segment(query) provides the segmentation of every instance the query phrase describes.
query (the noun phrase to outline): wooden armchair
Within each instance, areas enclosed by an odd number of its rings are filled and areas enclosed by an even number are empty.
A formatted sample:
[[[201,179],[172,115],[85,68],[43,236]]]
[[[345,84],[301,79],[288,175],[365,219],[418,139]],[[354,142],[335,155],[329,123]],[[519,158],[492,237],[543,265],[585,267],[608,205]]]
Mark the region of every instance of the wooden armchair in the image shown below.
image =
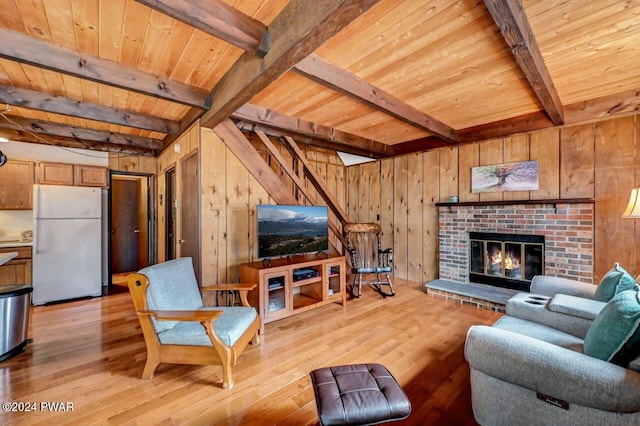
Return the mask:
[[[381,246],[381,227],[376,223],[347,223],[343,229],[347,243],[347,249],[350,255],[351,271],[353,275],[353,282],[350,286],[350,291],[354,297],[360,297],[363,284],[372,285],[376,291],[384,297],[395,296],[395,291],[389,275],[392,271],[393,252],[390,248],[383,250]],[[365,279],[365,276],[375,274],[375,279]],[[383,286],[388,286],[388,291],[383,290]]]
[[[250,341],[254,344],[259,344],[259,332],[261,321],[254,308],[250,307],[247,298],[247,293],[254,288],[255,284],[225,284],[202,288],[203,291],[224,290],[239,290],[243,306],[223,307],[204,307],[190,257],[173,260],[144,268],[137,273],[126,277],[143,333],[147,349],[147,361],[142,375],[142,379],[152,379],[159,363],[203,365],[221,364],[223,373],[223,387],[227,389],[233,387],[232,369],[240,355]]]

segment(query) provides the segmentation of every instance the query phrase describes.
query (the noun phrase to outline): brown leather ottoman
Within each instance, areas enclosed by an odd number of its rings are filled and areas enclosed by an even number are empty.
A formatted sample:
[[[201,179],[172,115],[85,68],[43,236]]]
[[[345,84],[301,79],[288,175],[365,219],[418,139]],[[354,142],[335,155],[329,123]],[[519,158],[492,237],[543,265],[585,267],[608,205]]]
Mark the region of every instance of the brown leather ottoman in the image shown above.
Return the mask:
[[[404,419],[408,417],[411,411],[411,405],[406,395],[396,380],[386,368],[379,364],[359,364],[323,368],[315,370],[310,373],[314,390],[320,424],[324,426],[337,425],[368,425]]]

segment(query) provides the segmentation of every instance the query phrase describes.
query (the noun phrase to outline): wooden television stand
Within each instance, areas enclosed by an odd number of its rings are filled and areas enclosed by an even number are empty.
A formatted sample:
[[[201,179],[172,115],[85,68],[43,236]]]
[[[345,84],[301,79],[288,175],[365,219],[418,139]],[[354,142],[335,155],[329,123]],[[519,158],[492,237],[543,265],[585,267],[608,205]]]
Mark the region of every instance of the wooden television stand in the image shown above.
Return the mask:
[[[240,264],[240,282],[247,283],[258,283],[257,287],[249,293],[249,303],[255,307],[262,318],[261,334],[264,334],[264,324],[331,303],[341,303],[346,310],[346,274],[345,257],[338,254],[318,254],[314,255],[299,255],[291,257],[274,259],[267,262],[258,261]]]

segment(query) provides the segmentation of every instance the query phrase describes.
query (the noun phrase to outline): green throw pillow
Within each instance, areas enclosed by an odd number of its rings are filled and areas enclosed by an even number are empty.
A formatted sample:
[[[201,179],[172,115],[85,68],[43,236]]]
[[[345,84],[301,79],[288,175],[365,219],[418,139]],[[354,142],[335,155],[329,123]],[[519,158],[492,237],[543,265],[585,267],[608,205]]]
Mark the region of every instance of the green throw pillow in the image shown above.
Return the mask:
[[[584,354],[617,364],[625,367],[640,354],[640,302],[639,287],[635,286],[632,290],[623,291],[614,296],[603,308],[590,327],[584,340]]]
[[[605,274],[597,288],[594,296],[596,300],[603,302],[607,302],[613,298],[617,294],[623,291],[628,290],[633,288],[635,284],[635,279],[622,267],[616,262],[613,267]]]

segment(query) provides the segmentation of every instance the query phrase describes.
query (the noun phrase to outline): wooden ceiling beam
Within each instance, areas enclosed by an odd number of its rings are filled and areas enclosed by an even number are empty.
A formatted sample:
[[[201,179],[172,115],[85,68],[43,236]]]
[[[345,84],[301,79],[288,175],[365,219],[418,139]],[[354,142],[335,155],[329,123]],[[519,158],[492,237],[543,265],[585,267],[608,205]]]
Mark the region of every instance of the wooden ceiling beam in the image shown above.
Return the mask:
[[[269,49],[269,36],[266,26],[261,22],[243,13],[221,0],[201,0],[196,2],[187,0],[135,0],[139,3],[143,4],[164,14],[238,47],[244,50],[255,54],[259,57],[264,57]]]
[[[610,95],[571,104],[565,107],[565,112],[568,122],[575,123],[629,113],[636,113],[640,111],[640,88]]]
[[[363,80],[354,74],[331,63],[318,55],[313,53],[294,66],[293,71],[307,78],[370,107],[389,115],[413,126],[430,132],[451,143],[459,143],[460,140],[456,130],[379,88]]]
[[[280,178],[269,166],[251,143],[229,118],[214,128],[213,130],[227,147],[268,192],[270,197],[274,199],[277,204],[294,205],[298,204],[298,200],[294,196],[292,190],[286,186]]]
[[[104,131],[100,131],[86,128],[66,125],[14,116],[3,115],[0,119],[0,128],[19,130],[50,136],[57,136],[86,141],[91,141],[107,143],[116,145],[131,146],[155,150],[162,148],[162,140],[154,139],[138,136]]]
[[[428,136],[418,139],[394,144],[392,146],[395,156],[402,155],[444,147],[451,146],[451,143],[436,136]]]
[[[356,155],[362,155],[367,152],[379,158],[393,155],[393,152],[389,145],[314,123],[280,113],[266,108],[251,104],[246,104],[233,113],[231,117],[235,119],[258,124],[273,128],[280,129],[293,134],[329,142],[334,144],[336,150],[353,153],[353,149],[355,148],[360,152]]]
[[[260,58],[246,51],[234,64],[211,91],[211,108],[201,118],[202,125],[211,128],[215,127],[288,70],[315,50],[330,38],[374,5],[381,0],[291,0],[268,27],[271,39],[271,48],[265,58]]]
[[[133,146],[127,146],[94,141],[87,141],[64,137],[50,135],[45,138],[41,139],[32,133],[21,130],[17,130],[5,128],[0,128],[0,136],[4,137],[12,141],[33,143],[38,144],[71,148],[87,149],[91,150],[107,152],[126,155],[146,156],[155,157],[155,150]]]
[[[210,104],[210,98],[206,90],[191,86],[149,73],[131,67],[81,53],[30,37],[22,33],[0,28],[0,57],[14,61],[89,80],[99,83],[132,91],[146,95],[171,101],[206,110]]]
[[[314,137],[297,134],[293,132],[268,126],[262,124],[249,122],[240,120],[236,120],[236,124],[239,129],[245,132],[262,132],[269,136],[277,138],[282,138],[286,136],[292,137],[296,142],[320,148],[343,152],[355,155],[376,159],[384,158],[391,155],[382,155],[363,149],[351,146],[348,144],[328,141]]]
[[[499,28],[507,44],[546,112],[555,125],[562,125],[565,121],[563,107],[534,36],[520,0],[484,0],[485,5]]]
[[[160,118],[130,111],[120,110],[91,103],[79,101],[56,95],[4,85],[0,85],[0,103],[63,115],[88,119],[136,128],[172,134],[178,131],[179,123]]]
[[[512,134],[521,133],[553,127],[554,125],[543,111],[527,114],[512,118],[476,126],[461,129],[460,133],[463,143],[473,142],[488,139],[506,136]]]

